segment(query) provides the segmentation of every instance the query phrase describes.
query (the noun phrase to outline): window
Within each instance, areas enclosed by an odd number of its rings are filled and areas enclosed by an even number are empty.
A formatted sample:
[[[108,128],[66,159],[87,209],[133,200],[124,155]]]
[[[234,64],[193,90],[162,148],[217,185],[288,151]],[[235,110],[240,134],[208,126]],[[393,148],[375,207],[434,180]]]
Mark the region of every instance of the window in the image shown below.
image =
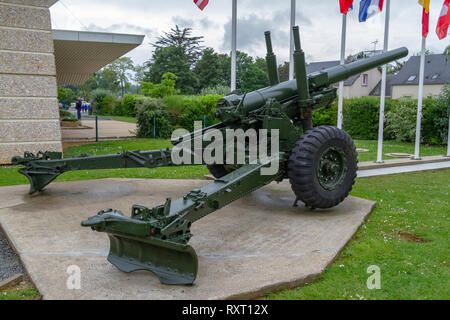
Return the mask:
[[[368,74],[363,74],[362,77],[362,86],[367,86],[368,84]]]
[[[416,75],[411,75],[408,79],[407,81],[410,82],[414,81],[416,79]]]

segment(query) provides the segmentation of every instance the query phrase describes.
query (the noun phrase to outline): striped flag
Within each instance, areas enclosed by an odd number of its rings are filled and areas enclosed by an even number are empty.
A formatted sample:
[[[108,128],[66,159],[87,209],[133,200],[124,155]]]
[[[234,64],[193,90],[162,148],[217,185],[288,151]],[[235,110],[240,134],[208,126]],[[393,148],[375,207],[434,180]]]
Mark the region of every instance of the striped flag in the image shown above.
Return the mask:
[[[440,40],[444,39],[447,35],[450,22],[450,0],[445,0],[441,11],[436,30],[437,35]]]
[[[351,11],[351,9],[353,5],[353,1],[355,0],[339,0],[340,8],[340,12],[343,14],[347,14],[350,9]]]
[[[369,18],[379,13],[383,10],[383,6],[384,0],[362,0],[360,1],[359,22],[364,22]]]
[[[420,4],[423,8],[422,25],[422,33],[423,37],[427,38],[429,31],[429,16],[430,0],[418,0],[419,6]]]
[[[210,0],[194,0],[194,2],[198,7],[201,11],[202,10],[208,5],[209,1]]]

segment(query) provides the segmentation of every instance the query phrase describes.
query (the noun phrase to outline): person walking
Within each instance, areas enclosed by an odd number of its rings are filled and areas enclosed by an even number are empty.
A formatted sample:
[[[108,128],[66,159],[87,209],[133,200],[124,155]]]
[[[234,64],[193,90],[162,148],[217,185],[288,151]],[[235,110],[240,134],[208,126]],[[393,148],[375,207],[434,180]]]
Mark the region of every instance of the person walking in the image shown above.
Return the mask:
[[[81,120],[81,116],[82,104],[81,98],[78,98],[77,102],[76,102],[77,118],[79,120]]]

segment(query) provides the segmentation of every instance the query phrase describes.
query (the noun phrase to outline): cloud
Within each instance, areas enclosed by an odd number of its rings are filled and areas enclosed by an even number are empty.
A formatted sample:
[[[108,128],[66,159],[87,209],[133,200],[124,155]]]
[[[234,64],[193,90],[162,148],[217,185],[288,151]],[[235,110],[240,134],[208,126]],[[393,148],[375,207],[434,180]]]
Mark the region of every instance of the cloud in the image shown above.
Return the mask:
[[[274,49],[287,52],[290,45],[290,37],[289,33],[290,25],[290,9],[280,10],[274,12],[270,12],[270,16],[260,16],[255,14],[251,14],[245,17],[240,16],[237,22],[237,42],[238,50],[245,51],[252,55],[265,56],[265,47],[264,32],[267,31],[271,32]],[[229,52],[231,47],[231,40],[232,22],[230,18],[224,27],[225,32],[221,48],[224,52]],[[298,12],[296,19],[302,22],[302,26],[312,25],[310,19],[302,14]],[[279,56],[286,60],[286,54]]]
[[[141,63],[151,56],[153,48],[148,44],[174,27],[175,22],[193,28],[193,34],[204,36],[204,45],[213,48],[217,51],[229,53],[231,48],[231,0],[210,1],[208,7],[203,11],[198,10],[191,0],[171,0],[167,1],[139,0],[64,0],[65,6],[58,2],[51,8],[52,23],[57,29],[85,30],[84,24],[92,31],[146,34],[148,36],[143,45],[128,54]],[[289,21],[290,1],[256,0],[238,0],[238,49],[247,52],[253,56],[265,57],[264,31],[271,30],[274,48],[279,64],[289,59]],[[339,2],[334,0],[324,1],[297,1],[297,23],[301,28],[302,45],[309,61],[338,60],[340,51],[341,23],[342,17],[339,13]],[[406,45],[412,53],[420,52],[421,38],[421,11],[416,2],[404,1],[391,1],[390,49]],[[384,13],[376,15],[365,23],[359,23],[357,19],[359,6],[356,1],[355,10],[348,15],[347,54],[374,48],[370,43],[377,39],[382,42],[384,34]],[[447,40],[439,41],[434,31],[443,1],[435,1],[431,3],[430,28],[430,35],[427,40],[427,47],[434,52],[442,52],[448,44]]]
[[[172,21],[181,28],[192,28],[194,25],[194,20],[185,18],[180,16],[176,16],[172,18]]]

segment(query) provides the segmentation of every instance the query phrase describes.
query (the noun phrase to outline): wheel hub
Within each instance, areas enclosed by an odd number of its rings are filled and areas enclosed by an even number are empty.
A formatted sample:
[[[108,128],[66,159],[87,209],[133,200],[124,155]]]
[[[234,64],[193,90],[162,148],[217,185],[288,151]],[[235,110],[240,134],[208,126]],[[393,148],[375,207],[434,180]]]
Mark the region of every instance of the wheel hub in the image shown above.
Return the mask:
[[[324,189],[329,190],[335,190],[343,181],[347,172],[347,162],[344,151],[340,148],[336,147],[331,147],[324,151],[319,161],[317,172],[318,180],[320,184]]]

